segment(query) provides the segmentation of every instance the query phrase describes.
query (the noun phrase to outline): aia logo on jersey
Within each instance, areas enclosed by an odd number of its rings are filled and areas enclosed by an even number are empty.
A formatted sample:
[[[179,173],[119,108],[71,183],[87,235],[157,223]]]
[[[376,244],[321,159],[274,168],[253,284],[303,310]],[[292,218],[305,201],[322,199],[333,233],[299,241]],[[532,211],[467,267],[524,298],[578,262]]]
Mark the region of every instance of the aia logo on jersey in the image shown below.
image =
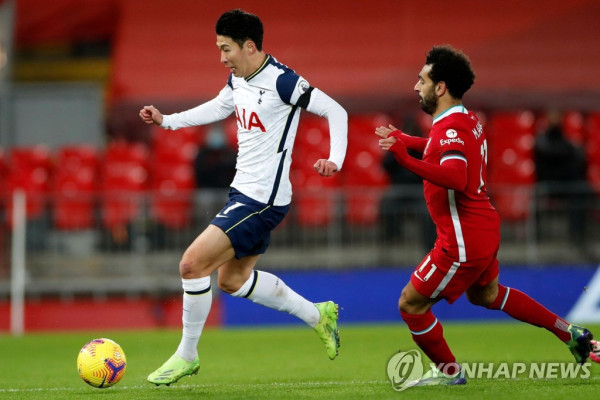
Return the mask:
[[[256,113],[257,112],[251,111],[247,112],[247,110],[243,108],[238,109],[235,105],[235,111],[237,122],[239,127],[246,129],[250,131],[253,128],[259,128],[263,133],[267,131],[266,130],[260,119]]]

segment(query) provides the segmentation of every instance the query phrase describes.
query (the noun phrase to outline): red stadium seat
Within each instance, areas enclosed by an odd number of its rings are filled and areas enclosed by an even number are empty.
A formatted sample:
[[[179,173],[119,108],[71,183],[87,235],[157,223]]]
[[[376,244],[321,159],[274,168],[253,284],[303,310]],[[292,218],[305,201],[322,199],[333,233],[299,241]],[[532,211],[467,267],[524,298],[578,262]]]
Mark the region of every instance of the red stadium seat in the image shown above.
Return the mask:
[[[294,192],[292,206],[293,215],[295,215],[298,225],[304,227],[325,227],[330,225],[334,220],[336,211],[335,206],[334,190],[339,184],[335,177],[327,178],[319,176],[314,170],[300,169],[296,169],[291,172],[291,180],[294,187]]]
[[[335,201],[332,189],[340,185],[340,179],[339,174],[329,178],[322,177],[315,172],[313,167],[317,159],[329,158],[329,140],[328,121],[324,118],[315,117],[310,115],[303,115],[299,123],[294,150],[292,157],[293,161],[290,173],[290,177],[294,190],[292,210],[299,225],[305,227],[327,227],[333,222],[335,215]]]
[[[5,219],[4,213],[8,202],[8,169],[6,157],[4,150],[0,148],[0,211],[1,209],[0,216],[4,218],[0,222],[3,223]]]
[[[486,127],[488,146],[488,170],[487,179],[493,203],[502,218],[506,220],[521,220],[527,218],[530,208],[532,189],[535,179],[535,166],[533,158],[533,149],[536,131],[535,116],[530,111],[522,111],[518,112],[501,112],[492,114],[489,123]]]
[[[51,188],[51,182],[53,171],[53,163],[49,149],[40,145],[41,146],[23,147],[16,147],[11,149],[10,154],[7,188],[8,196],[7,203],[8,221],[12,222],[12,194],[15,190],[20,189],[24,191],[27,197],[26,211],[29,218],[36,218],[42,216],[45,211],[47,203],[47,199]]]
[[[148,171],[149,151],[147,147],[140,143],[129,143],[121,141],[117,141],[109,144],[106,150],[102,184],[103,191],[102,202],[102,219],[104,226],[110,228],[121,227],[129,223],[140,211],[140,195],[148,189]]]
[[[316,157],[314,160],[295,159],[295,164],[298,161],[305,163],[311,167],[318,158],[328,158],[329,154],[329,128],[327,119],[309,115],[303,115],[300,120],[296,136],[294,151],[294,155],[304,155],[311,154]],[[305,164],[299,166],[300,168],[305,167]]]
[[[152,151],[155,161],[159,163],[191,163],[196,155],[199,146],[203,144],[205,140],[205,127],[193,127],[183,128],[176,131],[169,131],[157,126],[153,129],[152,144]]]
[[[55,226],[61,230],[86,229],[94,227],[94,212],[95,200],[99,187],[98,179],[99,175],[98,153],[97,149],[91,146],[81,145],[83,146],[71,146],[60,148],[58,156],[54,189],[55,193],[54,198],[53,217]]]
[[[153,145],[153,159],[151,171],[152,176],[151,185],[152,192],[151,201],[151,212],[156,221],[169,228],[181,228],[189,223],[192,207],[192,196],[195,188],[194,161],[198,152],[198,148],[206,141],[206,127],[190,127],[171,132],[160,129],[154,130]]]
[[[0,197],[0,202],[2,202],[6,193],[7,188],[8,170],[6,156],[3,149],[0,147],[0,193],[1,199]]]
[[[582,113],[578,111],[566,111],[563,116],[562,126],[565,136],[575,144],[579,146],[583,146],[586,140],[587,136],[586,134],[585,119]]]
[[[153,177],[152,190],[152,215],[161,224],[170,228],[181,228],[187,225],[190,221],[193,202],[193,195],[195,188],[194,170],[191,163],[185,164],[157,164]]]
[[[587,164],[588,181],[594,189],[596,193],[600,194],[600,111],[589,115],[587,119],[586,129],[588,134],[585,147]]]
[[[384,188],[389,185],[389,178],[382,166],[384,152],[379,148],[378,139],[374,132],[378,126],[388,126],[392,121],[386,114],[374,114],[372,115],[354,115],[349,118],[348,148],[345,162],[343,167],[345,203],[345,220],[352,225],[371,225],[377,222],[379,218],[379,207]]]
[[[226,141],[227,145],[233,149],[237,149],[238,145],[237,138],[237,129],[238,131],[237,121],[234,115],[229,117],[223,121],[223,128],[225,133]]]
[[[381,114],[374,115],[357,115],[351,116],[349,120],[348,147],[346,157],[343,168],[345,170],[344,177],[344,184],[347,186],[370,186],[383,187],[389,185],[389,180],[385,171],[382,166],[382,160],[385,152],[380,149],[378,142],[379,137],[374,132],[377,127],[382,126],[387,126],[391,123],[391,119],[387,115]]]

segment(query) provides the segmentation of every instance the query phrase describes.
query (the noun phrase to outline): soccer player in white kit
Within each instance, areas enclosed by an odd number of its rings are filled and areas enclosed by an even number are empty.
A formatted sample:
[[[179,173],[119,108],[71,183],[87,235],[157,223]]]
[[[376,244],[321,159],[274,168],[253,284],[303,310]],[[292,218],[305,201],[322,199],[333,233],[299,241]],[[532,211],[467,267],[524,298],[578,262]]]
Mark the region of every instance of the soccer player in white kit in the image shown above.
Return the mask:
[[[271,232],[287,214],[291,200],[292,191],[289,175],[291,157],[301,109],[320,115],[328,119],[331,141],[329,159],[315,160],[314,171],[324,177],[329,177],[340,170],[344,161],[347,144],[347,113],[338,103],[262,50],[263,25],[256,15],[237,9],[224,13],[216,23],[217,44],[221,55],[221,62],[231,71],[226,85],[215,98],[193,109],[170,115],[163,115],[153,106],[145,106],[139,113],[144,122],[173,130],[184,127],[214,123],[235,113],[238,127],[238,152],[235,177],[232,183],[228,202],[211,223],[193,242],[184,253],[179,265],[183,291],[182,339],[174,355],[159,368],[148,376],[148,381],[157,385],[174,383],[183,376],[197,374],[199,367],[197,345],[210,309],[212,300],[210,274],[218,268],[218,286],[224,291],[234,296],[247,298],[256,303],[295,315],[314,329],[325,345],[329,358],[333,360],[338,354],[339,338],[337,323],[339,306],[331,301],[314,304],[296,293],[275,275],[254,269],[259,257],[267,249]]]

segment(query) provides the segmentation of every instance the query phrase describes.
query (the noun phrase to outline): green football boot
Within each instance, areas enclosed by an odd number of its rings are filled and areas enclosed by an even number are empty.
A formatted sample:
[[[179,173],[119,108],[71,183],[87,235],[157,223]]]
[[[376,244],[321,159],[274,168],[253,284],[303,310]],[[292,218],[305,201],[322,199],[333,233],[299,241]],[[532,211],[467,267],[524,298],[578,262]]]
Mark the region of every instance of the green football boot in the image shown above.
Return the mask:
[[[592,346],[591,341],[594,338],[591,332],[585,328],[571,324],[568,328],[568,332],[570,333],[571,337],[570,341],[566,342],[577,363],[580,364],[584,364],[587,360],[592,350]]]
[[[319,310],[320,316],[320,320],[314,329],[319,337],[325,345],[329,357],[332,361],[338,354],[338,349],[340,345],[339,333],[337,324],[338,318],[338,305],[330,301],[320,303],[315,303],[316,308]]]
[[[197,357],[191,362],[187,361],[179,356],[174,354],[159,368],[147,377],[148,382],[158,385],[164,384],[168,386],[173,383],[177,382],[181,378],[185,376],[198,374],[199,366],[200,368],[199,358]]]

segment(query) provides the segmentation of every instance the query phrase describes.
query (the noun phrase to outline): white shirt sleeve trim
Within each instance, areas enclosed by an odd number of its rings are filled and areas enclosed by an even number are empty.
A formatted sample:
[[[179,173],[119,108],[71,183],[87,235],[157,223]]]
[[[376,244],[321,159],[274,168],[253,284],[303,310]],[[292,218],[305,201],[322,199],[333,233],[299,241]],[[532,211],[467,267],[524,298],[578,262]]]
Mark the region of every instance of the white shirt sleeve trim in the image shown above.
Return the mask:
[[[440,160],[440,165],[444,162],[448,160],[455,159],[461,160],[467,163],[467,161],[465,157],[461,155],[455,154],[450,154],[452,155],[447,155],[442,157]]]

